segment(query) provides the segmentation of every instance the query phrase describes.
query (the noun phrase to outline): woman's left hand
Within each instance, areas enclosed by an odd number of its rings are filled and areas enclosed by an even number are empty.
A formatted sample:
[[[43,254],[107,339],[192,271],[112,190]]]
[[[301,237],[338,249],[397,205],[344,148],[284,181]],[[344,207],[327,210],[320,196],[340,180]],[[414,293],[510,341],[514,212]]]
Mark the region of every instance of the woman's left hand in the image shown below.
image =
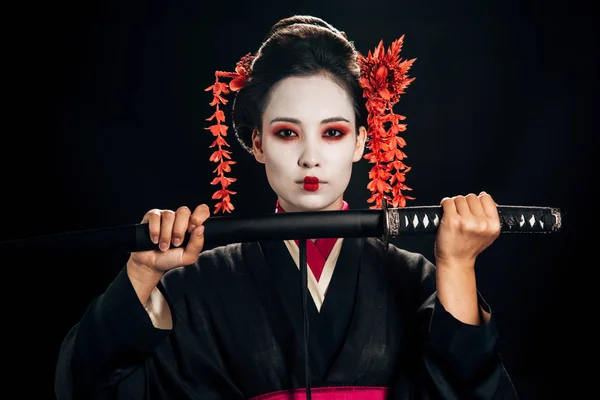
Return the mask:
[[[443,198],[440,203],[443,209],[443,214],[436,235],[434,253],[437,266],[460,266],[473,267],[477,256],[494,242],[499,235],[501,229],[499,216],[496,204],[491,196],[484,191],[478,195],[472,194]]]

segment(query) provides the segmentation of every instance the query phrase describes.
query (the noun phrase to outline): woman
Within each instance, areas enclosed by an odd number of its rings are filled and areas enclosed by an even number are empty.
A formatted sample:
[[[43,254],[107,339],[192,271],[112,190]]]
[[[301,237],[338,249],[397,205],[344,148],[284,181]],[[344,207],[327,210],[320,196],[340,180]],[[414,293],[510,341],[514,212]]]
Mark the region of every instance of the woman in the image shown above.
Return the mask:
[[[322,399],[466,399],[470,398],[511,399],[518,398],[497,352],[496,330],[491,311],[477,292],[474,268],[477,256],[499,236],[500,226],[496,205],[488,193],[442,198],[443,217],[436,234],[435,265],[424,257],[368,238],[307,241],[310,295],[307,312],[311,338],[305,345],[297,243],[293,241],[255,242],[223,246],[203,252],[203,224],[210,215],[209,206],[149,211],[142,218],[159,250],[132,253],[126,265],[106,291],[94,300],[64,341],[57,366],[56,387],[58,399],[297,399],[311,396]],[[277,212],[338,210],[349,208],[343,196],[351,176],[352,164],[362,159],[368,139],[367,125],[372,124],[373,104],[365,104],[357,53],[345,35],[318,18],[296,16],[277,23],[255,56],[246,59],[232,76],[239,80],[228,87],[237,91],[232,115],[237,138],[265,168],[267,178],[277,198]],[[221,174],[220,211],[231,211],[229,180]],[[214,101],[216,126],[225,121],[218,102]],[[216,98],[227,92],[217,82],[212,88]],[[222,157],[225,142],[215,142]],[[395,202],[402,201],[402,194],[394,192]],[[186,232],[191,240],[181,247]]]

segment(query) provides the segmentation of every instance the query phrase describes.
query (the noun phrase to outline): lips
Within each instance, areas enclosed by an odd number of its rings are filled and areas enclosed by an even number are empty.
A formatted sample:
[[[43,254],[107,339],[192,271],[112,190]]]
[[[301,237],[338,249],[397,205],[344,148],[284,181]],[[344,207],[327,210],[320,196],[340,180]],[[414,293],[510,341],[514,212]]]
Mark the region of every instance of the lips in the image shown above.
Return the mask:
[[[306,176],[303,181],[304,185],[304,189],[308,191],[314,191],[318,190],[319,186],[319,180],[317,177],[311,176]]]

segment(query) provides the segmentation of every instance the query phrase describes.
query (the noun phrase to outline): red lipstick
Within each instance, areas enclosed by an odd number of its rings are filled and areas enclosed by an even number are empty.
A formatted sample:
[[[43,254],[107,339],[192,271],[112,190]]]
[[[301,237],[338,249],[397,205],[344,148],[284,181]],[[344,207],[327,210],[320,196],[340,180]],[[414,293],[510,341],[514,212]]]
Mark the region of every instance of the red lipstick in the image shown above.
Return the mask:
[[[304,190],[310,191],[314,191],[318,190],[319,186],[319,180],[317,177],[311,176],[306,176],[303,181],[304,185]]]

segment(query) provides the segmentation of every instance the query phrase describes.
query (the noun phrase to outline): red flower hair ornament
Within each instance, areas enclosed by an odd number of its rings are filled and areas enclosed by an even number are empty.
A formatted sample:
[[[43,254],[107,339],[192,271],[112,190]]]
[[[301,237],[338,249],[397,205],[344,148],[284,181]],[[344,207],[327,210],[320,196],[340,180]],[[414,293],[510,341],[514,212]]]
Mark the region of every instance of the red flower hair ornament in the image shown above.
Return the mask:
[[[215,212],[230,213],[235,208],[231,202],[231,196],[237,193],[229,189],[230,184],[237,180],[231,177],[225,176],[225,174],[231,172],[231,165],[237,163],[231,159],[231,151],[226,149],[229,145],[225,139],[229,126],[224,124],[225,120],[225,115],[220,106],[229,103],[224,95],[237,91],[244,87],[248,80],[250,75],[251,64],[254,58],[252,54],[248,54],[236,63],[235,72],[215,71],[215,83],[204,90],[213,92],[213,99],[210,105],[215,107],[215,111],[206,121],[214,121],[214,124],[205,129],[210,131],[215,138],[209,148],[217,148],[210,156],[210,161],[218,163],[217,167],[213,172],[217,175],[210,184],[215,185],[219,184],[221,188],[213,194],[212,199],[216,199]],[[220,82],[218,78],[228,78],[232,80],[228,83]]]
[[[411,170],[403,161],[407,157],[402,149],[407,145],[400,133],[406,131],[405,116],[394,113],[393,108],[410,84],[416,78],[408,78],[408,72],[416,59],[402,60],[400,56],[404,38],[404,34],[386,49],[382,41],[365,56],[358,52],[358,61],[360,69],[360,82],[368,111],[367,124],[367,132],[368,140],[366,146],[369,151],[364,157],[369,163],[374,164],[369,173],[369,181],[367,188],[371,193],[368,203],[374,203],[370,208],[381,208],[384,200],[393,207],[406,207],[406,200],[414,200],[414,197],[407,196],[402,192],[413,190],[405,184],[406,179],[405,174]],[[231,172],[231,165],[235,164],[231,157],[231,151],[226,149],[229,145],[225,139],[229,127],[225,123],[225,115],[220,106],[229,103],[224,95],[238,91],[244,87],[251,77],[251,66],[255,56],[247,53],[236,65],[235,72],[215,71],[215,83],[204,90],[213,92],[213,98],[210,105],[215,107],[215,112],[206,120],[215,122],[207,128],[216,138],[210,147],[217,149],[209,156],[211,161],[219,164],[213,172],[217,175],[210,184],[221,186],[211,197],[216,200],[215,213],[231,213],[234,208],[230,197],[236,193],[228,188],[237,179],[224,175]],[[220,78],[232,79],[228,83],[221,82]]]

